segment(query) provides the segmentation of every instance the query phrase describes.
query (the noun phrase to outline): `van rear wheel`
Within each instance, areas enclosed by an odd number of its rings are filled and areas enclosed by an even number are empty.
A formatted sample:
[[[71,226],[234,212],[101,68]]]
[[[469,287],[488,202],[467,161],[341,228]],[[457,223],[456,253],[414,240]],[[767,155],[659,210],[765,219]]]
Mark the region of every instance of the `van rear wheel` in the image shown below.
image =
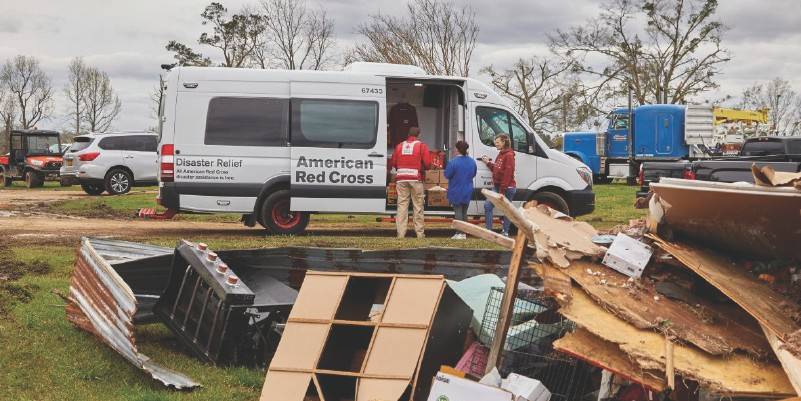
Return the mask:
[[[260,223],[272,233],[280,235],[293,235],[302,233],[306,228],[310,220],[310,216],[308,212],[299,212],[290,210],[290,194],[289,190],[278,190],[267,197],[263,203],[261,208]]]

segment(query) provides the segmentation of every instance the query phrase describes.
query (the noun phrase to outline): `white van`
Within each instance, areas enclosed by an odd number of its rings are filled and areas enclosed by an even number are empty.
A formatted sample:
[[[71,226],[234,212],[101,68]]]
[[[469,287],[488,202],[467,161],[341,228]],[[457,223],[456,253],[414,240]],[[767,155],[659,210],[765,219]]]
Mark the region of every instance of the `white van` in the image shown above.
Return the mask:
[[[312,212],[393,214],[396,208],[387,201],[388,161],[393,149],[388,139],[400,128],[416,125],[421,128],[420,140],[449,156],[457,139],[469,142],[471,157],[496,156],[493,137],[500,132],[510,133],[516,153],[516,202],[537,199],[573,216],[593,212],[592,172],[582,163],[546,145],[502,97],[479,81],[470,78],[428,75],[419,67],[373,63],[355,63],[338,72],[188,67],[172,68],[166,80],[167,89],[161,105],[159,204],[177,211],[242,213],[247,225],[259,223],[276,234],[302,233]],[[475,197],[468,210],[470,215],[484,215],[480,188],[491,188],[491,172],[479,161]],[[427,208],[427,214],[452,215],[449,207]]]

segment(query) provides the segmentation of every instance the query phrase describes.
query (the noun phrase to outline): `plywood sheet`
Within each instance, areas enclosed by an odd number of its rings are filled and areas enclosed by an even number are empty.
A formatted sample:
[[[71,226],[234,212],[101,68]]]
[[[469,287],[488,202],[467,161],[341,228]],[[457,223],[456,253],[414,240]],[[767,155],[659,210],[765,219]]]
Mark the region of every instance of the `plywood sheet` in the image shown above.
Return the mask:
[[[409,385],[409,380],[379,379],[363,378],[359,380],[356,401],[378,401],[382,400],[393,401],[399,400]]]
[[[664,372],[658,371],[646,371],[629,358],[616,344],[606,341],[584,329],[579,328],[575,331],[554,342],[554,348],[584,360],[595,366],[608,370],[627,379],[641,384],[655,391],[659,392],[665,389],[666,385],[664,378]]]
[[[309,271],[306,275],[296,300],[291,310],[289,318],[315,319],[330,320],[334,319],[338,304],[348,279],[346,275],[317,275]]]
[[[703,316],[692,312],[689,306],[659,295],[651,284],[647,283],[634,284],[628,281],[628,277],[605,266],[587,261],[574,261],[565,272],[588,294],[597,302],[636,327],[642,329],[659,329],[690,343],[713,355],[727,354],[739,350],[761,358],[770,356],[770,348],[758,327],[748,327],[722,313],[713,313],[714,306],[701,305],[708,314]]]
[[[411,377],[415,371],[426,337],[426,329],[397,328],[392,327],[379,327],[366,363],[364,373],[372,375],[405,376]]]
[[[285,327],[281,340],[274,356],[270,364],[271,369],[296,369],[313,370],[327,338],[329,328],[329,324],[289,322]]]
[[[741,186],[734,184],[686,180],[665,179],[651,185],[665,213],[659,225],[665,225],[677,234],[718,250],[734,252],[757,258],[779,259],[783,258],[801,260],[801,220],[798,213],[801,208],[801,192],[792,188],[780,187]]]
[[[410,278],[400,277],[395,280],[394,286],[391,291],[385,311],[381,322],[393,324],[406,324],[429,325],[438,302],[444,281],[440,278]]]
[[[312,373],[288,372],[282,372],[270,371],[267,375],[264,383],[259,401],[303,401],[308,388],[312,383]]]
[[[657,245],[675,257],[690,269],[722,292],[775,334],[781,340],[787,343],[793,333],[799,330],[799,326],[789,317],[799,311],[791,309],[794,304],[788,299],[752,277],[743,269],[738,267],[722,256],[710,250],[691,247],[685,244],[670,243],[657,237],[653,237]],[[798,242],[795,247],[801,248]]]
[[[674,349],[674,365],[677,372],[686,378],[694,379],[709,387],[714,391],[739,396],[787,396],[795,394],[794,390],[783,370],[778,365],[758,362],[749,357],[735,354],[725,357],[716,357],[690,346],[676,345]],[[581,289],[574,288],[572,302],[559,310],[563,315],[602,339],[616,344],[644,369],[651,370],[665,370],[665,338],[663,334],[639,329],[610,313],[596,303]]]
[[[801,396],[801,360],[793,355],[787,350],[784,347],[785,344],[778,339],[772,332],[763,326],[764,333],[771,346],[775,353],[794,388],[797,394]]]
[[[543,289],[546,294],[553,297],[561,302],[568,302],[572,296],[572,285],[571,278],[566,274],[564,270],[555,267],[547,263],[534,263],[529,265],[543,281]]]

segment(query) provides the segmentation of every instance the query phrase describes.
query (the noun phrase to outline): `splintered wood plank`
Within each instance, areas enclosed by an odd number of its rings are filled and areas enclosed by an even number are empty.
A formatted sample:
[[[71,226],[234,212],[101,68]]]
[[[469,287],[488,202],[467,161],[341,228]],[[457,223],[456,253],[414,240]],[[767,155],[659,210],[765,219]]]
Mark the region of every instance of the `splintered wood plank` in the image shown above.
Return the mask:
[[[615,314],[640,329],[658,329],[692,344],[713,355],[724,355],[739,349],[762,359],[770,354],[770,349],[762,333],[758,332],[758,327],[750,328],[736,321],[736,317],[721,313],[715,313],[715,306],[702,304],[700,306],[712,316],[710,320],[688,310],[688,306],[658,294],[652,285],[643,282],[635,286],[628,282],[628,277],[603,265],[585,261],[574,261],[568,269],[564,270],[579,286],[596,301]]]
[[[358,384],[356,401],[397,400],[399,400],[409,385],[409,380],[380,379],[360,378]]]
[[[735,265],[721,255],[707,249],[694,248],[684,244],[670,243],[652,235],[656,241],[657,245],[678,259],[685,266],[700,276],[727,296],[775,334],[782,342],[788,342],[792,334],[800,328],[790,317],[792,313],[788,310],[794,303],[769,287],[753,278],[742,268]]]
[[[553,343],[555,349],[586,361],[593,365],[620,375],[629,380],[639,383],[652,390],[659,392],[665,389],[666,383],[662,378],[663,374],[658,371],[647,371],[643,369],[630,359],[616,344],[606,341],[584,329],[580,328]]]
[[[312,272],[307,272],[297,298],[291,310],[289,318],[329,320],[333,320],[339,304],[340,299],[348,280],[348,276],[344,275],[319,275]]]
[[[711,355],[691,346],[676,345],[674,349],[674,364],[676,372],[685,378],[697,380],[714,391],[734,396],[762,396],[781,397],[794,395],[795,391],[780,366],[774,363],[756,362],[753,358],[735,353],[724,357]],[[665,371],[665,339],[662,334],[649,330],[640,330],[597,305],[581,288],[574,288],[572,302],[561,308],[560,313],[595,335],[605,340],[616,344],[644,369]]]
[[[572,282],[570,277],[565,273],[564,269],[557,268],[549,264],[543,263],[536,263],[529,265],[543,281],[543,289],[546,294],[553,297],[560,302],[568,302],[572,296]]]
[[[329,329],[329,324],[313,323],[295,323],[291,322],[286,325],[278,347],[274,356],[270,364],[270,369],[294,369],[311,370],[315,369],[319,356],[326,341]]]
[[[499,245],[510,250],[514,245],[514,240],[510,238],[497,233],[477,225],[458,220],[452,220],[452,227],[462,232]]]
[[[765,335],[781,364],[794,388],[797,394],[801,396],[801,360],[791,354],[788,350],[784,349],[784,343],[782,342],[769,330],[766,327],[762,326]]]
[[[421,329],[386,327],[379,327],[365,365],[364,373],[371,375],[402,376],[411,378],[415,371],[424,346],[427,330]]]
[[[395,281],[382,317],[382,323],[399,324],[409,324],[430,325],[444,282],[443,278],[420,278],[398,277]]]
[[[499,366],[501,351],[503,350],[508,330],[511,322],[520,276],[520,268],[525,255],[528,239],[525,232],[519,229],[515,239],[515,245],[512,252],[510,263],[508,276],[505,284],[505,288],[500,308],[500,314],[496,324],[496,328],[492,343],[490,347],[486,371],[488,374],[494,367]]]
[[[312,385],[312,373],[286,372],[281,372],[271,371],[267,373],[259,401],[303,401],[310,385]]]

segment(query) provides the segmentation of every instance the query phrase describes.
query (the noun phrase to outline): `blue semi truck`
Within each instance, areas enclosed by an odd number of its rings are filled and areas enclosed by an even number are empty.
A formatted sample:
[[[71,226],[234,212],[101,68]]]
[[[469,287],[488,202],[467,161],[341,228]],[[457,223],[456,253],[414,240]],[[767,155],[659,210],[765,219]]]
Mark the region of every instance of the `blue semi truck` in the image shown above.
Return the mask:
[[[603,182],[613,178],[627,178],[631,180],[637,176],[640,163],[653,160],[668,161],[697,159],[711,156],[709,149],[715,145],[715,133],[713,108],[709,106],[691,105],[655,104],[636,107],[630,113],[628,108],[617,108],[608,115],[608,126],[606,132],[571,132],[564,135],[563,152],[581,161],[591,169],[596,180]],[[633,120],[633,124],[629,124],[629,119]]]

